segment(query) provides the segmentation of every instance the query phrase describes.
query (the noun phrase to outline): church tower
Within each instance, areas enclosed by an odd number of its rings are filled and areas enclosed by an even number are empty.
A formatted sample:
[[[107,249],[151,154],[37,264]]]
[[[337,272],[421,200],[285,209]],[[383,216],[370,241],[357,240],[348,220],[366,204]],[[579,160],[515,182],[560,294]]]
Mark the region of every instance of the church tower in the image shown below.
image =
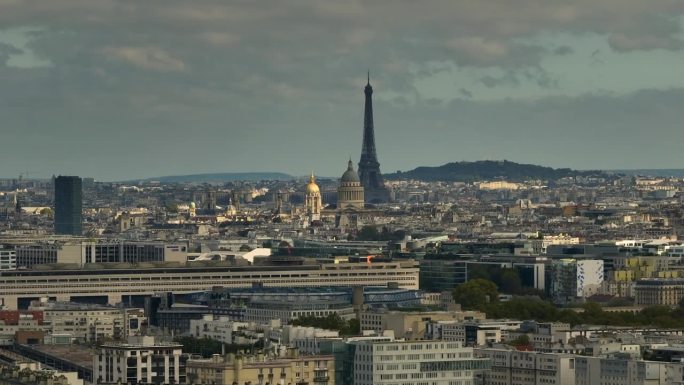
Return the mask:
[[[319,186],[316,184],[313,172],[310,177],[309,182],[306,187],[305,204],[306,212],[308,217],[310,221],[319,220],[321,215],[322,205],[322,199]]]
[[[374,126],[372,100],[373,89],[370,82],[368,73],[368,80],[364,90],[365,100],[363,138],[361,157],[358,166],[358,174],[365,193],[365,201],[371,203],[383,203],[389,201],[389,192],[384,184],[377,157],[374,134]]]

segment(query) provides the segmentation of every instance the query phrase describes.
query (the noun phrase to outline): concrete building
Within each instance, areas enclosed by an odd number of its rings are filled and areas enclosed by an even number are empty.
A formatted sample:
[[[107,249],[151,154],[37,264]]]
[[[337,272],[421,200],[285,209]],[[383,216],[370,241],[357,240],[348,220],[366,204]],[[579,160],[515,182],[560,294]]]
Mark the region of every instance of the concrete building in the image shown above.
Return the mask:
[[[102,341],[106,339],[121,339],[127,337],[126,319],[124,309],[80,304],[57,303],[44,310],[44,324],[52,334],[63,335],[69,335],[76,341],[88,343]]]
[[[511,320],[478,320],[468,321],[441,321],[431,322],[427,324],[426,337],[434,340],[457,341],[461,343],[465,346],[482,346],[493,343],[498,343],[508,339],[508,333],[519,329],[523,321]]]
[[[491,364],[491,371],[485,372],[483,384],[488,385],[575,385],[575,356],[564,354],[554,354],[524,351],[484,348],[475,348],[475,355],[490,360]]]
[[[49,302],[46,298],[42,298],[38,301],[34,301],[29,308],[31,312],[23,312],[17,324],[33,322],[43,326],[38,330],[45,330],[51,336],[57,336],[61,339],[75,340],[81,342],[97,342],[106,339],[124,339],[139,333],[148,325],[143,309],[129,308],[117,308],[93,304],[60,302]],[[34,314],[40,314],[36,318]]]
[[[338,331],[310,327],[287,325],[279,327],[268,328],[264,334],[268,345],[277,349],[282,346],[289,346],[297,348],[301,354],[320,354],[320,344],[322,340],[341,339]]]
[[[216,318],[213,314],[205,314],[202,319],[196,320],[190,320],[190,326],[189,331],[192,336],[196,338],[208,338],[220,341],[226,344],[233,344],[233,334],[242,328],[246,328],[249,324],[244,322],[231,321],[228,317],[220,317]]]
[[[147,268],[113,268],[94,270],[72,269],[7,271],[0,276],[0,304],[10,309],[26,308],[30,302],[44,296],[52,297],[59,301],[68,301],[75,297],[112,304],[120,303],[134,297],[144,297],[163,292],[188,293],[211,290],[215,286],[232,287],[249,287],[256,283],[278,287],[356,286],[385,286],[392,281],[404,289],[418,289],[418,267],[413,260],[396,262],[350,263],[326,263],[286,266],[267,265],[226,267],[222,266],[180,267],[165,265]]]
[[[443,385],[461,384],[466,385],[473,385],[477,374],[490,368],[490,359],[474,357],[472,348],[463,347],[459,342],[435,341],[403,341],[381,342],[360,341],[355,343],[355,350],[353,368],[353,380],[355,385],[378,385],[387,384],[418,385],[422,384]]]
[[[183,263],[187,261],[187,245],[182,243],[146,242],[136,242],[121,240],[109,240],[104,239],[96,241],[84,241],[37,243],[18,247],[16,251],[16,263],[18,267],[31,268],[36,265],[45,264],[74,264],[80,266],[92,263],[130,263],[153,262],[176,262]]]
[[[0,249],[0,270],[14,270],[17,268],[16,259],[16,250]]]
[[[236,355],[228,355],[224,357],[216,355],[208,359],[192,359],[187,361],[187,380],[189,384],[241,385],[246,384],[300,384],[323,385],[334,385],[335,381],[334,372],[335,368],[333,356],[325,355],[300,355],[296,349],[289,349],[282,356],[270,357],[261,354],[254,356]]]
[[[100,384],[110,384],[125,383],[135,384],[139,383],[160,384],[185,384],[185,363],[188,357],[182,353],[182,345],[161,343],[155,342],[154,337],[130,337],[127,343],[106,343],[100,346],[97,353],[93,358],[93,379]]]
[[[354,308],[348,303],[323,302],[315,303],[299,303],[293,302],[269,303],[267,302],[259,303],[252,302],[245,311],[245,321],[261,324],[266,324],[271,320],[275,319],[279,320],[284,324],[289,324],[292,320],[307,316],[322,317],[326,317],[332,314],[336,314],[345,319],[349,319],[354,318],[355,314]]]
[[[389,311],[385,310],[368,310],[360,313],[360,326],[362,331],[367,331],[371,330],[377,333],[382,333],[386,331],[393,331],[396,338],[417,339],[425,338],[427,331],[427,325],[432,321],[460,321],[486,318],[486,314],[476,311],[440,311],[418,312]]]
[[[675,364],[663,362],[636,360],[632,360],[620,358],[580,357],[576,357],[575,380],[575,384],[582,385],[670,385],[666,380],[668,378],[667,369],[669,369],[671,379],[681,381],[672,374],[677,368],[681,368],[682,363]],[[670,382],[675,385],[678,382]]]
[[[604,280],[604,265],[602,260],[592,260],[563,259],[559,260],[554,260],[546,269],[546,275],[547,293],[558,303],[574,302],[578,299],[582,299],[598,293]]]

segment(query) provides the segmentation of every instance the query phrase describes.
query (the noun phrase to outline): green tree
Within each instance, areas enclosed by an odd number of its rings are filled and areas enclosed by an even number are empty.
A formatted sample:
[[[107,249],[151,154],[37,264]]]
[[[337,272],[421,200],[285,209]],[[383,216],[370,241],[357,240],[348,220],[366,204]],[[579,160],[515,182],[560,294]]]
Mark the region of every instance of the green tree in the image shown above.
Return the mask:
[[[465,309],[484,309],[487,304],[498,302],[498,290],[496,284],[488,280],[482,279],[473,279],[459,285],[454,289],[453,294],[454,300],[458,303]]]
[[[513,269],[502,269],[500,279],[500,287],[502,292],[512,294],[516,294],[522,292],[522,283],[519,275],[517,270]]]
[[[178,204],[174,203],[168,203],[167,205],[166,203],[165,210],[169,213],[178,213]]]
[[[338,314],[334,313],[324,317],[308,316],[300,317],[291,321],[291,325],[306,326],[339,331],[341,335],[358,335],[360,332],[360,322],[356,319],[352,319],[348,321],[343,319]]]
[[[357,235],[357,240],[364,241],[376,241],[380,239],[380,233],[376,227],[371,225],[367,225],[362,227],[359,231]]]
[[[522,334],[516,338],[515,339],[508,342],[509,345],[518,347],[519,346],[527,346],[531,344],[530,337],[526,334]]]

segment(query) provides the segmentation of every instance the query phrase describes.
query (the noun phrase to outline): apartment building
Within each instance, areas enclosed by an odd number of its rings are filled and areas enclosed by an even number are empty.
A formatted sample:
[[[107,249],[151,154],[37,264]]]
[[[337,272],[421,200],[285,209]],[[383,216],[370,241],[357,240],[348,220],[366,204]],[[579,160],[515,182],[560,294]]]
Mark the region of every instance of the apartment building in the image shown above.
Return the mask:
[[[217,385],[248,384],[299,384],[322,385],[335,385],[334,369],[334,357],[330,355],[300,355],[297,349],[289,349],[281,356],[272,357],[261,354],[255,355],[231,355],[224,356],[216,355],[208,359],[191,359],[187,361],[187,382],[193,384],[213,384]]]
[[[100,346],[97,353],[93,358],[93,378],[100,384],[114,384],[121,383],[136,384],[140,383],[155,384],[186,384],[185,367],[188,356],[182,353],[182,345],[178,344],[156,342],[154,337],[130,337],[127,343],[106,343]]]

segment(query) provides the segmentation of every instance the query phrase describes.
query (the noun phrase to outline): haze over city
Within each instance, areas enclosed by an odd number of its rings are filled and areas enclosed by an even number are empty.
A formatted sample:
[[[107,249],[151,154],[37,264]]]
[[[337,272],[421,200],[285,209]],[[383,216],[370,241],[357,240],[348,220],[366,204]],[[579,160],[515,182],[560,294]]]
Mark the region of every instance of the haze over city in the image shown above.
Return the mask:
[[[376,1],[372,2],[304,1],[270,3],[198,1],[187,2],[82,0],[40,2],[0,1],[0,132],[5,145],[0,160],[0,176],[11,177],[27,173],[32,177],[48,177],[54,174],[90,175],[102,181],[209,172],[276,171],[302,176],[314,168],[320,175],[340,175],[348,156],[358,160],[363,122],[363,89],[369,69],[375,92],[375,129],[383,173],[462,160],[503,159],[549,166],[583,169],[678,168],[681,161],[683,86],[683,2],[623,0],[549,2],[545,0],[505,1]]]

